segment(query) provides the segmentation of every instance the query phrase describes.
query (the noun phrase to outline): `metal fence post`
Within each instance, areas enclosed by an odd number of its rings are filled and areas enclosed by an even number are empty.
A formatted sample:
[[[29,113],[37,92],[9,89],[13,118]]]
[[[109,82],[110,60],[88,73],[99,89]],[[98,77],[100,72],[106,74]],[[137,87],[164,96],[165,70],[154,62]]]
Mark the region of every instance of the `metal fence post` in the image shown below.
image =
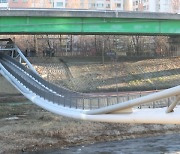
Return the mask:
[[[168,96],[168,104],[167,104],[169,108],[170,104],[170,98]]]
[[[153,102],[153,108],[155,108],[155,102]]]
[[[109,106],[109,97],[107,97],[107,106]]]
[[[130,98],[129,97],[129,92],[127,96],[128,102]]]
[[[91,98],[89,99],[90,103],[90,110],[92,110],[92,99]]]
[[[119,96],[118,95],[116,96],[117,100],[117,105],[119,102]]]
[[[140,90],[140,92],[140,98],[142,95]],[[142,108],[141,104],[139,108],[141,109]]]
[[[60,97],[61,96],[57,95],[57,104],[60,105]]]
[[[75,97],[76,105],[76,110],[78,107],[78,98],[76,93],[76,99]]]
[[[64,108],[65,106],[65,93],[64,95]]]
[[[69,106],[71,109],[72,103],[72,94],[68,94],[70,95],[70,102]]]
[[[100,98],[98,96],[98,108],[100,108]]]
[[[85,102],[84,97],[83,95],[83,111],[85,107],[85,105],[84,102],[85,104],[84,100]]]

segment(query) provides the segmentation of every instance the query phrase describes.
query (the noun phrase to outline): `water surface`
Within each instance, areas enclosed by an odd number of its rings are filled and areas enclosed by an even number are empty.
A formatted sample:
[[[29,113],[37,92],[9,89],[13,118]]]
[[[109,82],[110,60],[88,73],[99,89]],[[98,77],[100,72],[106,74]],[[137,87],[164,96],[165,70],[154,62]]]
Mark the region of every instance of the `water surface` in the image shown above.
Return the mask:
[[[44,151],[43,150],[43,154],[145,154],[143,153],[150,154],[180,154],[180,134],[174,134],[172,135],[167,135],[152,137],[141,138],[135,139],[130,139],[118,141],[101,143],[95,143],[97,144],[79,146],[73,147],[66,149],[59,149],[48,151]],[[38,152],[34,153],[37,154],[42,153],[42,152]]]

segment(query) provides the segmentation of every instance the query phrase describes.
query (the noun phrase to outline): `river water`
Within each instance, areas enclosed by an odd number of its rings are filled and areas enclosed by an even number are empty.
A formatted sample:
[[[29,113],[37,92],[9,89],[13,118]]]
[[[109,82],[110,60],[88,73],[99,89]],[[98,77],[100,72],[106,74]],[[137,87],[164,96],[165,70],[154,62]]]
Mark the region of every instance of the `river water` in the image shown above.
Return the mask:
[[[43,152],[43,154],[180,154],[180,134],[175,134],[171,135],[166,135],[162,136],[150,137],[134,139],[130,139],[118,141],[101,143],[89,145],[87,145],[72,147],[68,149],[60,150],[54,150]]]

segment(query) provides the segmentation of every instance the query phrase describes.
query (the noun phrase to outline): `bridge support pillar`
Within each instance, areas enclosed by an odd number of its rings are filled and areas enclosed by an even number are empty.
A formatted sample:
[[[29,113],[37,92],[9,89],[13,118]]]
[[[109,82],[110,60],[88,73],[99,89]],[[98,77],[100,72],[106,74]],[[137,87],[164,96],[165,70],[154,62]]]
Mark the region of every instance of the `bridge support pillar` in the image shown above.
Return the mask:
[[[169,47],[171,48],[169,48],[171,55],[176,56],[180,56],[180,36],[170,36],[169,39]]]

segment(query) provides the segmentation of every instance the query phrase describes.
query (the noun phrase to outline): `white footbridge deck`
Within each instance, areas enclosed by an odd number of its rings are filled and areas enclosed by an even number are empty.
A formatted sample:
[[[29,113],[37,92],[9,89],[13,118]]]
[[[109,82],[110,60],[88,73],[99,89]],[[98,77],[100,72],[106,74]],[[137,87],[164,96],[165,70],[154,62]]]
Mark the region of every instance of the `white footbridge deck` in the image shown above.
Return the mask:
[[[145,123],[168,124],[180,124],[180,106],[177,105],[180,99],[180,87],[179,85],[175,87],[154,93],[134,99],[122,102],[117,103],[112,105],[101,105],[101,102],[93,103],[89,104],[89,109],[85,108],[84,101],[83,103],[84,98],[91,97],[90,95],[74,92],[62,87],[54,85],[42,79],[30,63],[25,57],[20,50],[15,44],[11,44],[9,48],[6,44],[6,46],[0,48],[0,73],[18,90],[27,98],[37,105],[53,113],[64,116],[77,119],[94,121],[101,122],[126,123]],[[159,100],[164,100],[166,99],[171,100],[169,106],[160,108],[154,108],[138,109],[137,106],[145,104]],[[8,40],[1,40],[4,41],[10,41]],[[21,63],[22,61],[25,65]]]

